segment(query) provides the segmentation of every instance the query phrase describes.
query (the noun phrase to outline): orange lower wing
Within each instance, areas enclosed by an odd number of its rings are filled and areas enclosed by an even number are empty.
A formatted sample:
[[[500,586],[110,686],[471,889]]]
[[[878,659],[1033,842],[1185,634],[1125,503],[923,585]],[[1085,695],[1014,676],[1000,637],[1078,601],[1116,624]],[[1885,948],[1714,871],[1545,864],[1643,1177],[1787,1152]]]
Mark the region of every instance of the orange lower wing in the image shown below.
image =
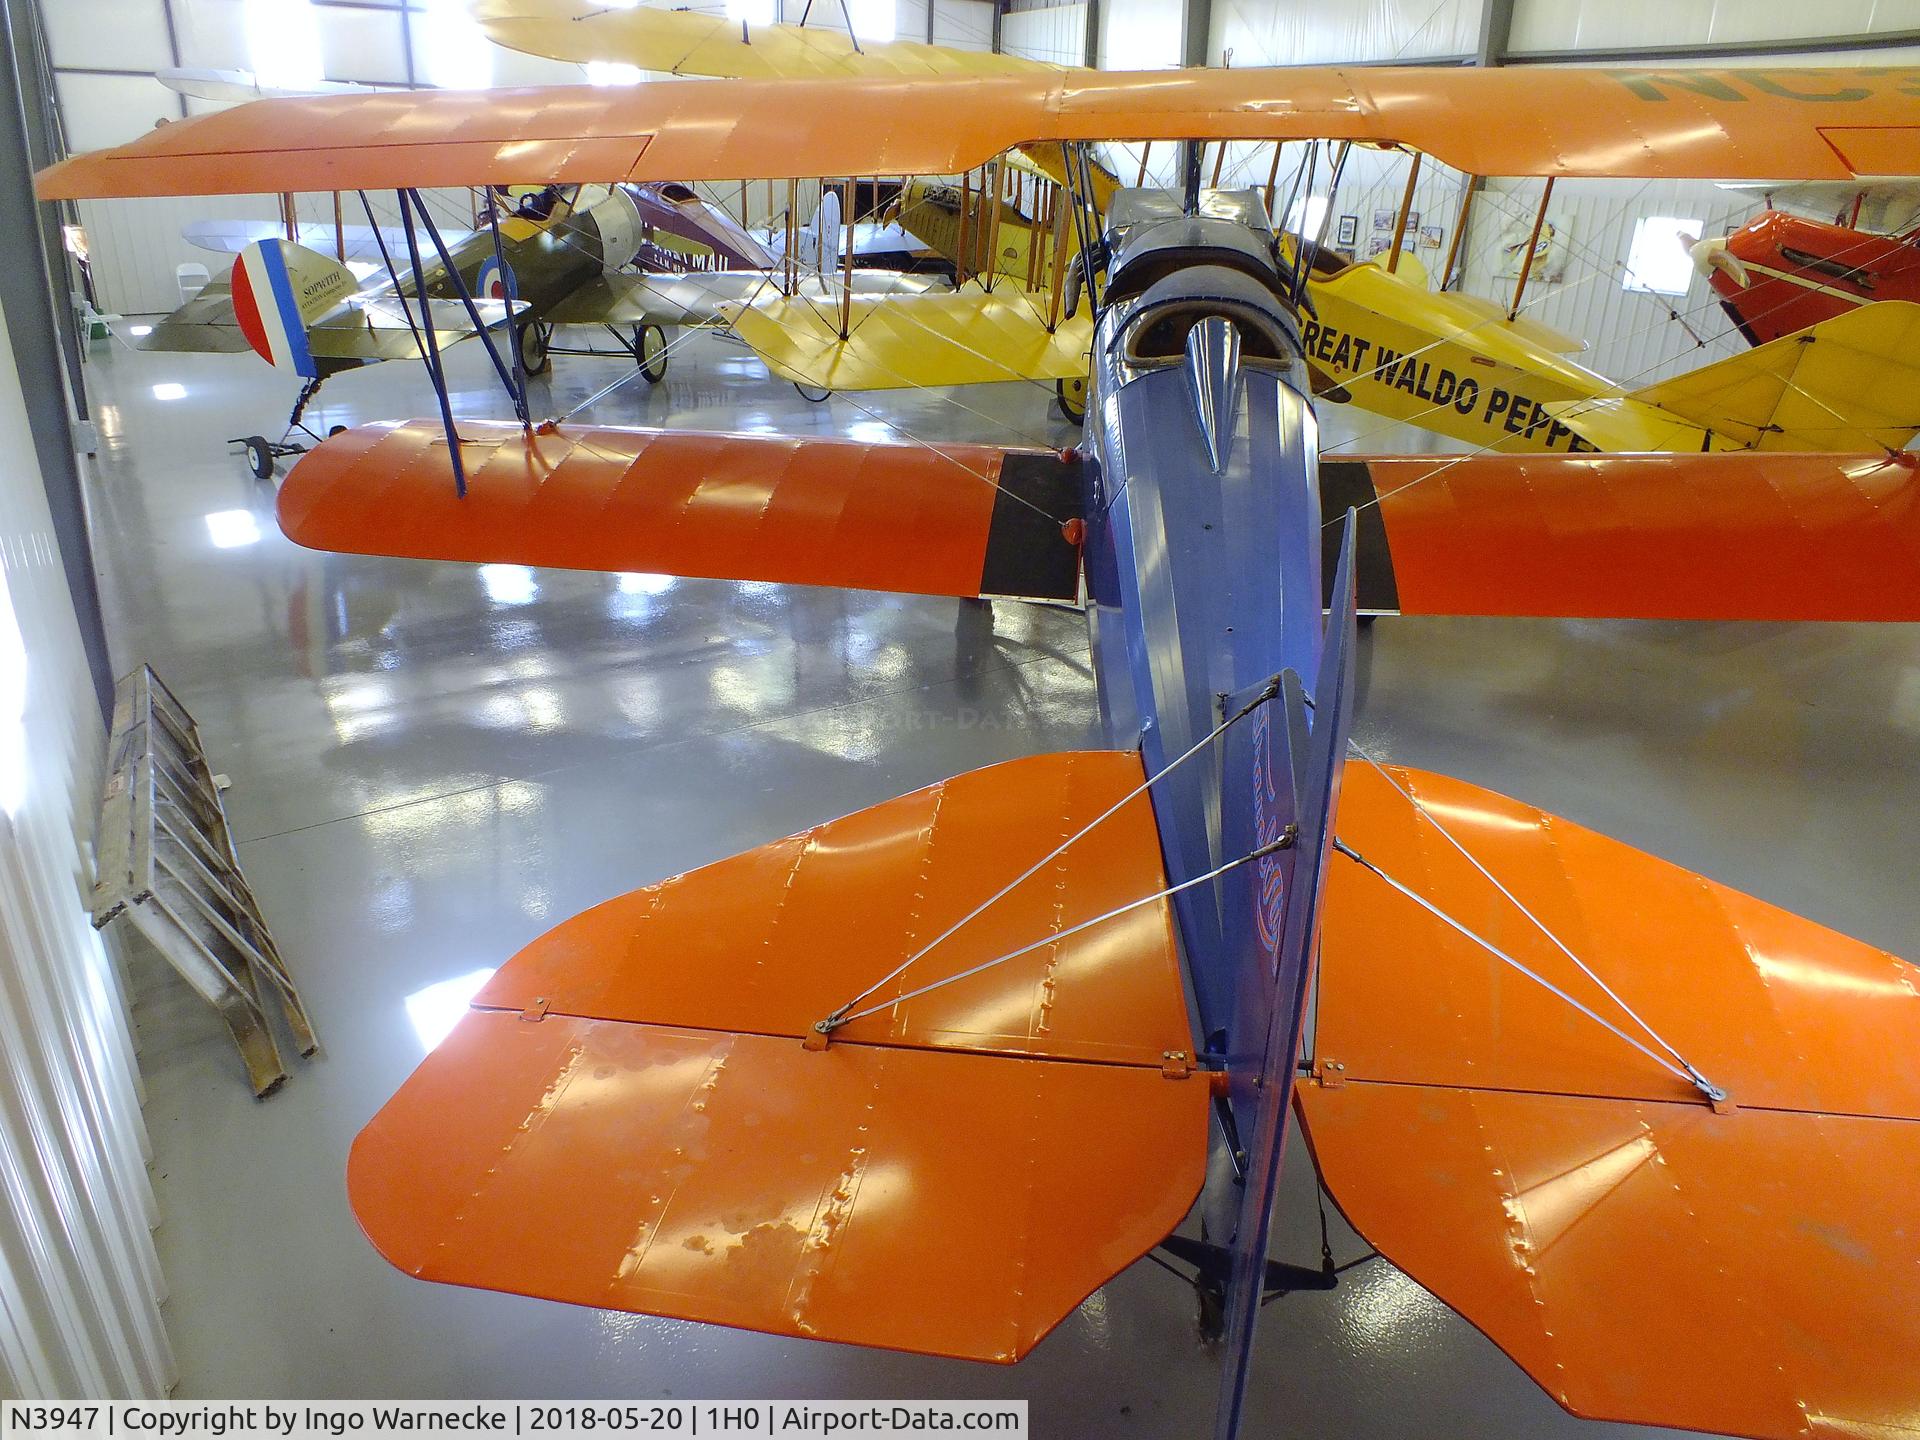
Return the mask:
[[[1333,517],[1354,506],[1360,510],[1359,603],[1363,610],[1429,614],[1721,620],[1920,621],[1920,471],[1911,457],[1735,453],[1690,455],[1498,456],[1330,459],[1322,464],[1323,508]]]
[[[954,596],[999,595],[1070,599],[1078,594],[1079,552],[1063,527],[1080,512],[1080,466],[1053,453],[971,445],[910,445],[743,434],[571,428],[526,435],[515,425],[461,422],[467,494],[458,495],[444,434],[438,424],[369,425],[330,438],[297,462],[279,493],[279,518],[287,536],[313,549],[417,558],[796,583]]]
[[[1142,782],[1138,755],[1092,752],[1037,757],[977,771],[604,903],[538,939],[492,978],[469,1013],[358,1137],[349,1163],[349,1198],[371,1241],[396,1266],[425,1279],[784,1334],[993,1361],[1017,1360],[1093,1290],[1172,1231],[1192,1203],[1204,1172],[1209,1091],[1203,1077],[1166,1075],[1165,1052],[1191,1049],[1168,909],[1158,902],[911,1001],[890,999],[1165,887],[1150,804],[1141,797],[870,1000],[881,1012],[849,1024],[824,1051],[802,1048],[810,1025],[877,980]]]
[[[1382,1252],[1486,1332],[1565,1406],[1581,1415],[1759,1436],[1895,1433],[1920,1411],[1920,1228],[1908,1178],[1920,1172],[1920,975],[1907,963],[1585,829],[1464,783],[1407,769],[1390,772],[1426,813],[1369,767],[1354,763],[1343,788],[1339,835],[1366,859],[1660,1054],[1660,1048],[1440,834],[1430,814],[1687,1060],[1731,1093],[1733,1108],[1717,1113],[1693,1088],[1347,859],[1336,857],[1328,886],[1315,1051],[1322,1079],[1302,1082],[1296,1094],[1327,1183],[1350,1219]]]

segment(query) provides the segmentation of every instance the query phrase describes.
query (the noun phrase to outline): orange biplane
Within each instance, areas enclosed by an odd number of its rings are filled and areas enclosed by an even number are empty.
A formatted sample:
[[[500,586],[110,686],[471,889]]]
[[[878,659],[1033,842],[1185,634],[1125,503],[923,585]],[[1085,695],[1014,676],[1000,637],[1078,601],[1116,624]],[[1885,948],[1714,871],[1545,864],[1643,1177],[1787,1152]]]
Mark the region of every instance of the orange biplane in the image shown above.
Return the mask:
[[[191,120],[43,173],[43,197],[838,174],[959,174],[1020,143],[1061,142],[1095,322],[1085,449],[1073,452],[441,421],[372,425],[327,440],[295,466],[279,502],[288,535],[324,549],[980,595],[1074,597],[1084,586],[1109,750],[1037,756],[970,773],[597,905],[512,959],[355,1142],[347,1171],[353,1208],[380,1253],[420,1278],[786,1334],[995,1361],[1017,1361],[1088,1294],[1204,1207],[1207,1238],[1179,1246],[1223,1297],[1224,1364],[1215,1435],[1241,1433],[1274,1186],[1292,1111],[1328,1188],[1363,1235],[1480,1328],[1576,1414],[1770,1437],[1911,1434],[1920,1408],[1920,979],[1908,963],[1506,797],[1348,752],[1354,612],[1920,621],[1920,499],[1912,455],[1473,456],[1321,463],[1299,317],[1306,285],[1253,193],[1203,191],[1191,142],[1183,188],[1093,198],[1085,146],[1105,139],[1361,141],[1423,149],[1472,174],[1847,179],[1910,169],[1920,146],[1920,72],[1305,69],[691,84],[271,101]]]

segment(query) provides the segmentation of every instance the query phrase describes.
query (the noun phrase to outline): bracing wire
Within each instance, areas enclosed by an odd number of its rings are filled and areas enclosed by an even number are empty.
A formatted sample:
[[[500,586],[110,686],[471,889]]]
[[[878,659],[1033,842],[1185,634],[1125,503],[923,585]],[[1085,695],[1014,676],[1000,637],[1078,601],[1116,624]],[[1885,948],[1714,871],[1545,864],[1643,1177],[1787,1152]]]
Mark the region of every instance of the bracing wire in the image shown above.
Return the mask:
[[[1247,864],[1293,845],[1295,838],[1290,832],[1197,876],[1137,898],[1091,918],[964,969],[865,1008],[818,1022],[815,1029],[824,1033],[959,982],[1154,903],[1159,902],[1222,877]]]
[[[1144,781],[987,898],[890,971],[837,1008],[816,1027],[826,1033],[872,1010],[851,1014],[855,1007],[896,979],[969,924],[1064,854],[1067,850],[1204,750],[1247,716],[1280,694],[1280,676],[1273,676],[1254,697],[1155,774]],[[1016,952],[1022,954],[1062,937],[1063,931]],[[910,997],[902,995],[875,1007],[881,1009]]]
[[[1518,960],[1425,897],[1392,876],[1336,836],[1332,849],[1370,872],[1402,896],[1497,959],[1557,997],[1676,1078],[1701,1092],[1708,1100],[1718,1103],[1728,1098],[1725,1091],[1688,1066],[1675,1064]]]
[[[1714,1088],[1696,1068],[1643,1017],[1620,996],[1588,963],[1583,960],[1531,909],[1526,905],[1428,809],[1424,803],[1406,788],[1368,750],[1349,738],[1348,747],[1364,760],[1455,850],[1531,924],[1692,1077],[1694,1083],[1706,1091]]]

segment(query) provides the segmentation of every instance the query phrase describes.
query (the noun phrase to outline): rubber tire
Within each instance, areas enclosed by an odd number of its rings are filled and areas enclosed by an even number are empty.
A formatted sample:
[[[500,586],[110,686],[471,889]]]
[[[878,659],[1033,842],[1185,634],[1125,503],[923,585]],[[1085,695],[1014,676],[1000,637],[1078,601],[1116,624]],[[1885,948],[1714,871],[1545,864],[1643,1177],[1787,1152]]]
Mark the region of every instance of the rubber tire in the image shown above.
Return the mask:
[[[1086,417],[1086,398],[1087,382],[1085,378],[1071,380],[1063,379],[1056,382],[1056,399],[1062,413],[1071,424],[1082,425]]]
[[[263,436],[248,436],[243,442],[249,468],[256,479],[263,481],[271,479],[274,473],[276,460],[268,441]]]
[[[523,372],[530,377],[546,373],[551,368],[552,360],[548,347],[552,329],[537,322],[525,322],[518,327],[516,338]]]
[[[817,393],[810,393],[810,388],[799,382],[794,382],[795,389],[803,399],[815,404],[823,403],[829,399],[832,393],[830,389],[822,389]]]
[[[641,356],[638,362],[643,378],[651,385],[656,385],[665,380],[667,374],[669,358],[666,354],[667,338],[662,327],[649,324],[635,328],[635,345]]]
[[[330,427],[327,432],[327,437],[330,438],[345,433],[349,427],[342,425],[335,425]]]

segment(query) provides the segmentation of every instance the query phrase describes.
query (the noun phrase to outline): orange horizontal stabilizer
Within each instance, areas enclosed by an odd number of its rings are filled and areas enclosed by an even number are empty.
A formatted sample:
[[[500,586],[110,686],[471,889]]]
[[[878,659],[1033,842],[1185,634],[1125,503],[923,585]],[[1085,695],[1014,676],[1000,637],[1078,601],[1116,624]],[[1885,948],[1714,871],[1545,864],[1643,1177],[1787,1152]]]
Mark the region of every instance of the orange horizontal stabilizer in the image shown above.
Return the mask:
[[[1909,1434],[1920,1405],[1920,1223],[1911,1178],[1920,1173],[1920,973],[1906,962],[1568,822],[1459,781],[1411,770],[1390,771],[1404,795],[1368,765],[1353,762],[1344,784],[1338,833],[1360,856],[1663,1057],[1672,1058],[1621,1002],[1731,1099],[1722,1107],[1348,858],[1335,856],[1327,890],[1315,1057],[1333,1084],[1304,1080],[1296,1093],[1323,1176],[1351,1222],[1391,1260],[1481,1328],[1569,1410],[1585,1416],[1765,1437]],[[1516,899],[1613,991],[1615,1001],[1519,910]],[[1512,893],[1511,901],[1444,838],[1436,821]]]
[[[463,1020],[358,1137],[349,1163],[350,1202],[372,1242],[394,1265],[424,1279],[783,1334],[992,1361],[1017,1360],[1091,1292],[1173,1230],[1196,1196],[1206,1163],[1208,1085],[1165,1057],[1191,1048],[1169,910],[1159,901],[912,1000],[894,998],[1159,891],[1166,884],[1150,804],[1141,796],[865,1002],[881,1010],[844,1026],[824,1050],[802,1045],[814,1022],[853,999],[1143,782],[1137,754],[1088,752],[1038,756],[969,773],[599,905],[530,944],[486,985]]]
[[[320,550],[446,560],[808,584],[951,596],[1006,595],[1073,600],[1079,591],[1079,552],[1065,525],[1081,511],[1081,465],[1048,451],[1010,451],[988,446],[867,443],[842,439],[570,427],[528,437],[514,424],[461,422],[467,494],[457,495],[445,435],[436,423],[370,425],[329,438],[298,461],[279,492],[278,511],[283,531],[296,542]]]
[[[1920,621],[1920,470],[1911,456],[1721,452],[1692,454],[1405,457],[1323,461],[1323,508],[1329,516],[1359,508],[1359,602],[1362,610],[1422,614],[1717,620]]]

